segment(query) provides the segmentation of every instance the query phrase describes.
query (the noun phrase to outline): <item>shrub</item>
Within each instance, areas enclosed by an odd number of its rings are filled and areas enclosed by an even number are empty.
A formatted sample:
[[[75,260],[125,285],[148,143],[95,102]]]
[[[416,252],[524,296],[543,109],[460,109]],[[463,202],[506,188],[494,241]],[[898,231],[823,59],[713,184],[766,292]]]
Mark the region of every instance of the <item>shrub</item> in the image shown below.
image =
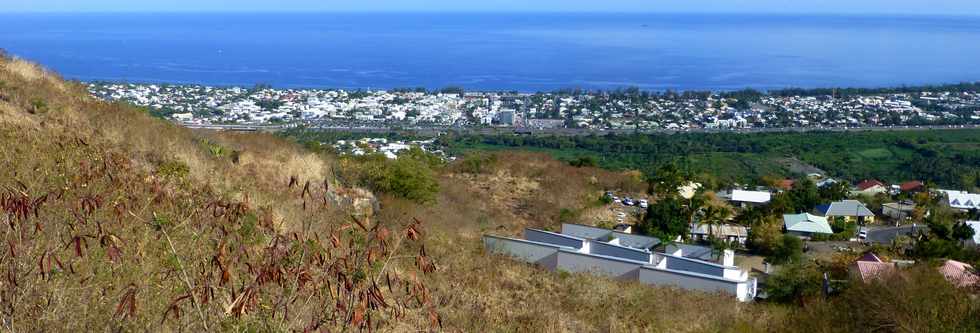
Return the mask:
[[[596,158],[592,156],[583,156],[573,160],[569,162],[570,165],[576,167],[597,167],[598,163]]]
[[[376,191],[404,198],[421,203],[427,203],[433,201],[439,190],[439,185],[435,177],[435,173],[427,162],[408,156],[390,160],[378,153],[356,158],[353,166],[355,175],[353,177],[359,183]]]
[[[811,263],[794,263],[782,267],[779,271],[769,277],[766,283],[766,289],[769,299],[777,302],[788,303],[795,302],[804,303],[808,299],[821,295],[822,279],[822,275],[818,267]]]
[[[468,153],[460,163],[461,172],[472,174],[479,174],[490,173],[497,163],[498,160],[496,154],[482,152]]]
[[[793,235],[783,235],[779,244],[771,255],[766,258],[768,262],[776,264],[791,263],[798,262],[802,256],[802,252],[803,244],[801,239]]]
[[[792,317],[797,318],[786,323],[798,327],[784,327],[785,331],[829,332],[976,332],[980,329],[980,305],[969,293],[956,288],[946,281],[933,267],[923,264],[871,283],[848,288],[838,296],[826,301],[817,302],[796,310]]]
[[[158,166],[157,173],[159,176],[167,178],[183,179],[189,174],[190,170],[189,166],[187,164],[180,161],[173,160],[169,160],[162,163]]]
[[[226,155],[226,149],[220,145],[208,139],[201,139],[201,143],[207,150],[212,156],[220,158]]]

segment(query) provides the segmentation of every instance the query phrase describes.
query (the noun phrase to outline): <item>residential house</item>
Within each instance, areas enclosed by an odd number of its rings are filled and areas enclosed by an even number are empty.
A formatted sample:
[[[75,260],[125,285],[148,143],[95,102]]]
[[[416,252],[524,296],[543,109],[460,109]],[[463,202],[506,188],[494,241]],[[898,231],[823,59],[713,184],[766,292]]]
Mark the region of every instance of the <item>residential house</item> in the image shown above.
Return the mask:
[[[818,216],[804,213],[802,214],[788,214],[783,216],[784,220],[784,228],[786,233],[795,235],[802,238],[808,239],[817,234],[824,234],[828,235],[834,233],[826,217]]]
[[[819,205],[816,212],[825,217],[830,221],[837,218],[843,218],[845,222],[850,223],[856,222],[860,224],[873,223],[875,219],[875,214],[862,203],[856,200],[844,200],[825,205]]]
[[[719,197],[729,201],[734,205],[743,208],[755,207],[765,205],[771,201],[772,195],[769,191],[757,191],[735,190],[729,191],[719,193]]]
[[[867,252],[852,264],[849,270],[852,278],[867,283],[883,278],[894,273],[897,269],[895,263],[886,262],[872,252]]]
[[[887,193],[889,192],[889,187],[885,184],[879,181],[875,180],[864,180],[854,187],[851,193],[853,195],[861,195],[874,196],[878,194]]]
[[[832,178],[826,178],[816,182],[815,185],[819,188],[823,188],[828,187],[834,185],[838,183],[838,181]]]
[[[691,237],[696,240],[709,240],[709,232],[714,238],[723,240],[729,243],[736,242],[744,245],[747,240],[748,234],[748,228],[739,225],[731,224],[710,225],[702,223],[696,223],[691,225],[690,232]]]
[[[896,221],[905,221],[911,219],[916,209],[916,204],[911,201],[904,200],[899,202],[889,203],[882,204],[882,214]]]
[[[595,227],[564,224],[560,233],[525,228],[524,239],[487,235],[482,236],[487,252],[505,255],[552,270],[598,274],[620,280],[638,281],[650,285],[670,286],[713,293],[717,292],[726,293],[743,302],[751,301],[756,297],[757,281],[734,264],[734,252],[726,251],[722,264],[686,257],[684,249],[679,247],[670,252],[652,252],[648,249],[660,243],[656,238],[619,233]],[[569,235],[564,232],[573,233],[582,237]]]
[[[975,269],[971,265],[953,260],[947,260],[943,265],[939,267],[939,272],[952,284],[957,287],[971,287],[980,284],[980,276],[978,276]]]
[[[980,209],[980,194],[975,194],[963,191],[940,190],[946,197],[945,202],[951,208],[963,211],[968,211],[974,209]]]
[[[909,181],[901,184],[899,186],[900,191],[906,193],[915,193],[920,192],[925,189],[924,183],[920,181]]]
[[[784,179],[776,182],[774,185],[775,188],[781,191],[787,191],[792,189],[795,184],[795,181],[791,179]]]

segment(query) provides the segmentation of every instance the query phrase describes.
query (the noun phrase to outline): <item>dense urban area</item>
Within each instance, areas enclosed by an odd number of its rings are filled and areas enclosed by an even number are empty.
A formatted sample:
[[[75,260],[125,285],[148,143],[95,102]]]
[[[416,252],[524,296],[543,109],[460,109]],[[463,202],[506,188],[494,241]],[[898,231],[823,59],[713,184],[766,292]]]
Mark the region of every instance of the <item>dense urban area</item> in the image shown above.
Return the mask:
[[[599,130],[661,130],[791,128],[841,128],[980,124],[980,84],[965,84],[931,87],[876,89],[789,89],[765,93],[753,90],[716,93],[706,92],[650,92],[633,89],[599,92],[568,90],[549,93],[487,92],[467,92],[460,88],[448,88],[436,91],[421,89],[361,91],[302,89],[280,89],[259,85],[252,88],[184,85],[106,83],[88,83],[89,92],[102,99],[126,101],[150,109],[154,114],[187,124],[241,124],[264,125],[300,124],[312,126],[385,127],[389,126],[454,127],[507,127],[537,129],[573,128]]]

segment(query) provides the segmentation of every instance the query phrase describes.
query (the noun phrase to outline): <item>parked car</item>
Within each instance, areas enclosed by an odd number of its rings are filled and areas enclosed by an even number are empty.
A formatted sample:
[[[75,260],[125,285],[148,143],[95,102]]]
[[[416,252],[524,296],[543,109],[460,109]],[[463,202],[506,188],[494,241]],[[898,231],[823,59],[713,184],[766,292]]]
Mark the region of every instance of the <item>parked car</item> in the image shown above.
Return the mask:
[[[858,237],[860,240],[864,240],[867,239],[868,235],[868,231],[863,229],[859,231]]]
[[[623,200],[623,204],[627,206],[633,206],[635,204],[633,200],[630,198],[626,198]]]
[[[644,208],[644,209],[648,208],[648,201],[644,199],[641,199],[639,202],[639,207]]]

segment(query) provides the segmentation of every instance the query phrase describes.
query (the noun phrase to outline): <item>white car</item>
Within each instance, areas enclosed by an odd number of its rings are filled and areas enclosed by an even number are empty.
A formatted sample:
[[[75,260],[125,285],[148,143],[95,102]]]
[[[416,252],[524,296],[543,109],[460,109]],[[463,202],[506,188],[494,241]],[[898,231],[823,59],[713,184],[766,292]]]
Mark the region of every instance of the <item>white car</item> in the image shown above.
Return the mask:
[[[639,201],[639,207],[644,208],[648,208],[648,201],[644,199]]]
[[[868,235],[868,234],[867,230],[861,230],[858,235],[858,238],[862,240],[863,240],[867,239]]]

